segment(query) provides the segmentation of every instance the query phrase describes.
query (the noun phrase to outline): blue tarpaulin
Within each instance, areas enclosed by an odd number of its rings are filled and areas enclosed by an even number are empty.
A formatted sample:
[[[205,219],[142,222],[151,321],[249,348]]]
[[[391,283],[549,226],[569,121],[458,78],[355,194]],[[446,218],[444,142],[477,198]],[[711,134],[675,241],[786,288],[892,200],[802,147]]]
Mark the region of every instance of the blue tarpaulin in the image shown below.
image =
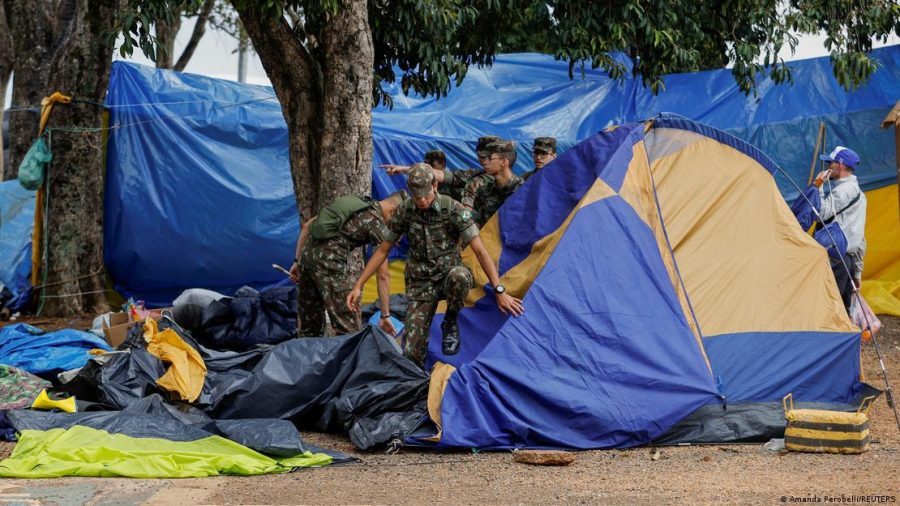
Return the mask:
[[[15,366],[34,374],[48,374],[83,367],[90,357],[89,350],[94,349],[112,350],[108,344],[101,338],[90,333],[69,329],[47,332],[33,326],[21,323],[0,328],[0,364]]]
[[[10,290],[13,296],[7,305],[13,310],[18,310],[25,306],[31,292],[30,278],[31,268],[31,233],[34,218],[35,192],[23,189],[17,180],[0,183],[0,283]]]
[[[290,263],[299,225],[288,161],[286,126],[272,89],[115,62],[106,103],[112,110],[105,199],[105,262],[118,290],[153,305],[166,305],[185,288],[205,287],[229,294],[246,283],[260,289],[285,279],[270,267],[273,262]],[[568,65],[539,54],[501,55],[490,69],[471,69],[462,85],[440,100],[403,96],[396,87],[394,110],[378,107],[373,114],[374,164],[418,162],[425,151],[436,148],[446,151],[450,168],[475,167],[474,142],[479,135],[494,134],[519,141],[516,172],[530,170],[531,139],[540,135],[557,136],[561,151],[610,125],[645,119],[670,111],[710,125],[754,143],[803,186],[807,177],[819,122],[825,122],[829,130],[828,144],[842,143],[859,151],[863,161],[860,179],[866,190],[894,182],[892,133],[878,129],[881,119],[900,96],[900,47],[893,46],[872,51],[880,67],[868,83],[849,93],[836,84],[828,58],[791,62],[795,85],[776,86],[766,78],[759,83],[759,96],[740,94],[728,69],[666,76],[666,91],[655,97],[635,79],[615,82],[599,71],[588,70],[583,78],[568,79]],[[374,194],[381,197],[403,185],[402,176],[389,177],[378,168],[373,171]],[[791,197],[795,192],[784,177],[775,176],[781,191]]]

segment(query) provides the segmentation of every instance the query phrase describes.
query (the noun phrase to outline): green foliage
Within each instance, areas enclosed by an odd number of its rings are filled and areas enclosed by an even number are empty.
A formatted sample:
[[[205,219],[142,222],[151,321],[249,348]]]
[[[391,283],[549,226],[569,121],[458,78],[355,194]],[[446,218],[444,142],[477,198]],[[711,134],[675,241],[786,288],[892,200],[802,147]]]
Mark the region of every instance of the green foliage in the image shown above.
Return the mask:
[[[753,93],[761,76],[768,75],[777,83],[792,82],[791,67],[778,56],[782,49],[795,50],[799,35],[825,33],[836,79],[845,89],[861,85],[875,70],[875,62],[868,56],[873,40],[886,40],[893,33],[900,35],[900,4],[894,0],[869,0],[860,3],[843,0],[454,0],[369,0],[368,6],[375,50],[375,86],[373,92],[377,103],[392,104],[384,86],[399,81],[402,91],[441,97],[447,93],[453,83],[461,83],[470,65],[490,65],[498,52],[541,51],[569,62],[570,76],[587,67],[605,69],[615,80],[627,77],[628,69],[615,54],[628,54],[634,62],[632,73],[655,93],[664,89],[663,75],[668,74],[731,66],[736,83],[744,93]],[[293,15],[295,32],[315,61],[325,61],[317,42],[330,16],[341,8],[341,0],[231,0],[251,4],[259,15],[279,17]],[[148,28],[153,20],[170,12],[169,5],[193,5],[199,0],[131,0],[131,11],[123,17],[120,30],[126,37],[119,51],[129,55],[136,46],[152,58],[155,44]]]

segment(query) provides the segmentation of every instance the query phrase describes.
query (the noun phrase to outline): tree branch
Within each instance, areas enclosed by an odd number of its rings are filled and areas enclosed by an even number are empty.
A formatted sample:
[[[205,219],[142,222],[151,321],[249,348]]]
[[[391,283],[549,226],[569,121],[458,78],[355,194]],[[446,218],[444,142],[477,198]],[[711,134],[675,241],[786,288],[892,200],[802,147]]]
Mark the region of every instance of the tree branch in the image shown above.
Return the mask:
[[[200,10],[189,41],[173,68],[178,71],[183,71],[192,56],[205,32],[206,26],[216,0],[206,0]]]

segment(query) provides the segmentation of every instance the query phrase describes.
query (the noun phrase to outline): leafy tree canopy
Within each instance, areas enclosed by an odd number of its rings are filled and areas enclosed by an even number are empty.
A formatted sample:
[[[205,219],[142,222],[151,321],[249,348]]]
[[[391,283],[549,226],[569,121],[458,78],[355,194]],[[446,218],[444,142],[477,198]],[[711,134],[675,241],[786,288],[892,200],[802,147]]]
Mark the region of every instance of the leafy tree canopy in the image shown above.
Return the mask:
[[[755,91],[758,77],[768,74],[777,84],[791,80],[790,67],[778,56],[782,49],[794,49],[802,35],[824,33],[838,83],[848,89],[862,84],[877,68],[868,54],[874,40],[886,41],[892,33],[900,36],[900,4],[894,0],[851,2],[844,0],[532,0],[369,0],[368,6],[375,51],[373,94],[377,103],[392,103],[384,85],[398,81],[404,93],[445,96],[453,83],[461,83],[470,65],[489,65],[499,52],[540,51],[569,62],[570,75],[587,67],[605,69],[614,79],[624,78],[628,71],[614,53],[625,53],[634,60],[633,73],[656,93],[664,89],[663,74],[731,66],[738,87],[747,94]],[[314,61],[323,61],[319,42],[323,24],[341,8],[341,0],[231,0],[253,6],[260,15],[290,18],[295,33]],[[169,16],[173,5],[185,5],[185,10],[196,9],[201,0],[133,0],[119,26],[126,39],[119,50],[129,55],[135,46],[154,59],[153,21]]]

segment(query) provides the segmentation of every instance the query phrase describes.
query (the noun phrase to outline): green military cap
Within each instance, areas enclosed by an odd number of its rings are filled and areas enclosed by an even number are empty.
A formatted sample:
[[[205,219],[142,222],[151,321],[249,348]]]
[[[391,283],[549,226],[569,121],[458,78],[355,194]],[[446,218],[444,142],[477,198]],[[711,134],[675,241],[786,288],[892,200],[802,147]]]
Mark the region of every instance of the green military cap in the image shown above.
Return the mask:
[[[430,164],[434,161],[446,161],[446,157],[445,153],[441,150],[431,150],[425,153],[424,158],[425,162]]]
[[[408,172],[407,185],[413,197],[426,197],[432,189],[434,179],[434,175],[432,167],[425,163],[417,163],[412,166]]]
[[[488,155],[492,154],[505,153],[515,153],[515,144],[513,141],[497,140],[487,144],[484,148],[484,152]]]
[[[483,156],[490,153],[485,153],[485,147],[489,144],[493,142],[500,141],[501,137],[490,135],[488,136],[483,136],[478,139],[476,149],[476,154],[479,156]]]
[[[534,139],[533,152],[551,153],[555,153],[557,149],[557,141],[555,137],[538,137]]]

